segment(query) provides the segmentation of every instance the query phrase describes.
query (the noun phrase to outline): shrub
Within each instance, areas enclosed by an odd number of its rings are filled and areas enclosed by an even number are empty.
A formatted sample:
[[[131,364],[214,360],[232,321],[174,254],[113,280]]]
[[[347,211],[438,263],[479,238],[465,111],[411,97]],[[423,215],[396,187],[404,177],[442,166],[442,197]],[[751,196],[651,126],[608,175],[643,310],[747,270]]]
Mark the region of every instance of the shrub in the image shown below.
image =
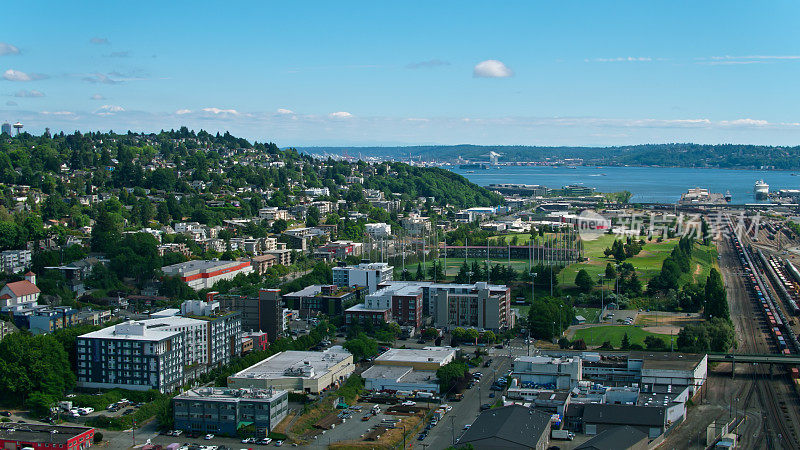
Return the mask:
[[[95,431],[94,435],[93,440],[94,443],[98,443],[102,442],[104,437],[102,433],[98,431]]]

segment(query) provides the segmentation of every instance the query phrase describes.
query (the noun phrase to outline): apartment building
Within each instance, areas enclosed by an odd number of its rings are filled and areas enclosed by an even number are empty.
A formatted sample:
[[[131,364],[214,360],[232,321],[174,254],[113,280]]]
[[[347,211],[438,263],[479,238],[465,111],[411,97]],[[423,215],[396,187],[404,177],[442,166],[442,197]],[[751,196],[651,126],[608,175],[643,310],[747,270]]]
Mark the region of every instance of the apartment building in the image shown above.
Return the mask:
[[[184,331],[168,331],[156,326],[152,328],[141,322],[130,321],[79,336],[76,343],[77,363],[77,385],[82,388],[97,388],[104,389],[121,388],[142,391],[152,389],[165,393],[177,388],[184,380],[184,367],[186,363],[186,352]]]
[[[30,267],[32,260],[32,252],[29,250],[5,250],[0,253],[0,271],[11,273],[18,273],[23,271]]]
[[[333,283],[338,286],[343,287],[361,286],[367,288],[367,293],[372,293],[377,291],[379,284],[392,281],[394,267],[386,263],[362,263],[357,265],[337,267],[333,267]]]

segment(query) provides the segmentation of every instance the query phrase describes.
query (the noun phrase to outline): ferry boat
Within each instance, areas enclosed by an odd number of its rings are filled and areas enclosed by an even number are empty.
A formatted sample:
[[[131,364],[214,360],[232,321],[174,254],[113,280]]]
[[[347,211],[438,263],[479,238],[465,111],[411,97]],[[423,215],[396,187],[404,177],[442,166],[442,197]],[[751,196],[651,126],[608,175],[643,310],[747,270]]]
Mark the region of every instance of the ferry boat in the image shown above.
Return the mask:
[[[758,180],[754,186],[754,194],[757,199],[767,199],[769,192],[769,185],[762,180]]]

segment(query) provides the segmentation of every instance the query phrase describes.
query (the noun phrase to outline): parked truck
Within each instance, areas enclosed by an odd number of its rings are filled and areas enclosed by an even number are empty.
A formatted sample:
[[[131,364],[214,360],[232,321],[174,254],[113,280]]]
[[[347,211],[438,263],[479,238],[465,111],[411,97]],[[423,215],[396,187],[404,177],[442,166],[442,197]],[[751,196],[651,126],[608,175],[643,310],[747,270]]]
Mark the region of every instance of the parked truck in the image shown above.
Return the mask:
[[[573,440],[575,436],[572,432],[562,429],[553,429],[551,432],[551,438],[561,440]]]

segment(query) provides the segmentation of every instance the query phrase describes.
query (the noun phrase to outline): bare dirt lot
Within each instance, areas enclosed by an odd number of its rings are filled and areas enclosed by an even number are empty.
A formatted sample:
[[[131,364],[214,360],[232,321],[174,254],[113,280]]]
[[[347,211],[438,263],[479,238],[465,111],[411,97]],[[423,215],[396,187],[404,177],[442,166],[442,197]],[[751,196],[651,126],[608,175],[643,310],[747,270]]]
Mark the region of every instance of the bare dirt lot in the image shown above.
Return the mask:
[[[703,320],[699,313],[656,312],[640,312],[635,319],[635,325],[640,326],[646,331],[659,334],[672,334],[677,335],[684,326],[688,325],[701,323]]]

